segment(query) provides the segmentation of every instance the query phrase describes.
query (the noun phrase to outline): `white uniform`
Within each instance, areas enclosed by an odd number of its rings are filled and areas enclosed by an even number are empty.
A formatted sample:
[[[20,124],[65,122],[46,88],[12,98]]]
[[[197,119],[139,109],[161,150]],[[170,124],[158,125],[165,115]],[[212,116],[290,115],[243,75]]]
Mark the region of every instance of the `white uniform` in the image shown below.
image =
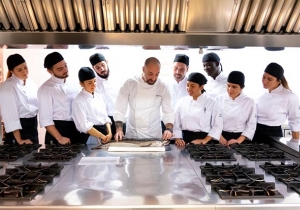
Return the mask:
[[[257,120],[259,124],[263,124],[269,126],[280,126],[286,121],[287,117],[289,121],[289,126],[291,130],[296,132],[300,131],[300,112],[299,99],[297,95],[288,90],[281,85],[275,89],[271,91],[271,93],[267,92],[258,99],[257,104]]]
[[[17,130],[23,129],[20,122],[20,118],[31,118],[36,116],[38,112],[37,87],[30,78],[26,79],[26,83],[24,86],[24,81],[19,79],[12,73],[12,76],[5,81],[1,86],[0,92],[0,96],[1,100],[0,99],[1,114],[5,125],[5,129],[7,133]]]
[[[236,133],[242,133],[242,135],[248,137],[246,138],[252,139],[254,135],[256,127],[257,122],[256,115],[256,105],[253,99],[247,96],[243,92],[233,100],[227,93],[225,94],[219,95],[216,99],[218,102],[222,111],[223,121],[223,131],[231,132]]]
[[[185,78],[178,82],[174,79],[168,83],[168,87],[169,87],[172,98],[172,102],[174,108],[176,104],[179,99],[183,97],[188,95],[187,88],[187,77],[183,77]]]
[[[212,77],[208,77],[208,81],[204,88],[207,94],[214,98],[219,95],[226,93],[227,83],[227,77],[221,70],[221,72],[214,80]]]
[[[216,100],[209,96],[205,93],[204,93],[196,99],[198,100],[193,100],[193,97],[189,96],[185,96],[178,101],[176,105],[175,112],[174,134],[174,138],[182,138],[182,130],[186,130],[196,132],[204,132],[215,139],[219,140],[223,127],[223,120],[220,108]]]
[[[80,91],[79,85],[77,86],[71,82],[67,80],[64,83],[64,79],[57,78],[52,75],[48,80],[41,85],[38,91],[39,107],[39,112],[40,126],[45,127],[51,125],[55,125],[53,120],[72,121],[71,110],[72,103],[73,99],[77,96]]]
[[[150,85],[144,81],[141,76],[135,76],[125,82],[121,88],[116,102],[114,116],[114,121],[119,121],[126,122],[125,114],[129,103],[129,115],[128,120],[126,123],[126,137],[131,138],[161,138],[162,136],[161,124],[160,107],[162,108],[163,116],[163,121],[165,124],[170,123],[174,124],[174,112],[173,112],[171,96],[166,84],[162,82],[158,79],[154,85]]]

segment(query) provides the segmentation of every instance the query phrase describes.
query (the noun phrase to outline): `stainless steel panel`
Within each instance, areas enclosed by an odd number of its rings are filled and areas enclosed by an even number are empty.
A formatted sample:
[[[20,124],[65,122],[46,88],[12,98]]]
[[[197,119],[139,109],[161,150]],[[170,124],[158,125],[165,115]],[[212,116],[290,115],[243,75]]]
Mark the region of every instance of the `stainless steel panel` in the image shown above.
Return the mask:
[[[243,0],[237,0],[236,2],[235,0],[233,7],[231,16],[228,29],[229,33],[231,30],[232,32],[235,26],[238,15],[242,1]]]
[[[251,1],[249,0],[243,0],[238,16],[235,27],[235,29],[238,33],[239,32],[242,30],[243,25],[244,25],[248,14],[250,9],[251,3],[250,5]]]
[[[22,1],[17,0],[13,0],[16,11],[18,14],[20,18],[20,22],[21,21],[23,26],[26,30],[30,30],[33,29],[33,28],[30,21],[26,18],[29,17],[28,11],[25,9],[23,7],[24,2]]]
[[[0,21],[3,25],[3,26],[6,30],[10,29],[10,23],[4,7],[1,1],[0,2]],[[1,68],[1,72],[2,74],[2,70]]]
[[[170,1],[169,11],[168,22],[168,27],[170,31],[174,31],[175,29],[177,9],[180,5],[179,4],[179,0],[174,0]]]
[[[103,30],[104,26],[103,25],[103,19],[102,8],[100,0],[93,0],[94,11],[95,17],[95,25],[98,30]]]
[[[296,5],[293,11],[293,13],[292,13],[286,28],[286,32],[291,32],[296,22],[298,17],[299,17],[300,11],[300,0],[298,0]]]
[[[115,8],[117,8],[116,17],[116,21],[119,25],[121,31],[125,31],[126,29],[126,22],[127,24],[126,17],[126,1],[124,0],[116,0],[115,2],[117,7]]]
[[[60,26],[61,30],[63,30],[63,31],[67,29],[67,24],[64,10],[63,5],[63,4],[62,0],[52,0],[54,9],[58,23]]]
[[[40,0],[32,0],[32,4],[34,11],[35,16],[36,14],[37,20],[42,30],[46,30],[48,28],[48,24],[44,11],[42,3]]]
[[[66,16],[67,23],[69,30],[75,30],[76,26],[76,24],[74,14],[72,3],[72,1],[70,0],[63,0],[63,4],[65,12],[65,16]]]
[[[260,1],[262,0],[254,0],[252,3],[248,17],[244,28],[245,32],[249,32],[254,24],[255,20],[255,17],[257,17],[257,14],[259,11],[260,6],[262,2]]]
[[[85,4],[85,8],[87,21],[88,27],[90,30],[94,30],[95,28],[95,24],[93,10],[92,0],[86,0],[84,2]]]
[[[267,31],[269,32],[273,32],[276,22],[279,16],[281,10],[283,6],[285,0],[277,0],[269,22],[267,27]]]
[[[85,9],[84,2],[83,0],[77,0],[75,1],[77,6],[78,11],[79,21],[81,29],[85,31],[86,29],[87,31],[87,21]]]
[[[7,14],[14,28],[14,29],[19,30],[20,28],[20,23],[17,16],[16,12],[12,3],[10,0],[2,0],[2,2],[7,12]]]
[[[255,25],[255,29],[253,29],[257,32],[260,32],[262,28],[264,21],[266,18],[269,10],[271,10],[271,4],[272,0],[263,0],[262,3],[259,14],[258,15]]]
[[[159,0],[159,25],[158,23],[159,27],[159,31],[164,31],[166,27],[166,21],[167,5],[168,1],[166,0]]]
[[[139,22],[138,20],[139,28],[141,31],[145,31],[146,27],[146,17],[147,13],[146,15],[147,9],[147,0],[138,0],[139,17]]]
[[[288,12],[289,10],[293,5],[295,1],[296,0],[285,0],[285,1],[281,10],[278,18],[275,25],[274,30],[275,32],[279,32],[280,31],[282,26],[283,26],[283,23],[285,19],[288,15]]]
[[[128,8],[128,21],[129,29],[130,31],[134,31],[136,26],[136,1],[134,0],[127,0]]]
[[[157,4],[157,0],[150,0],[149,3],[149,27],[150,31],[154,31],[156,27],[156,18],[157,6],[158,6]]]
[[[29,13],[28,22],[29,22],[31,27],[32,27],[32,30],[37,30],[38,28],[37,20],[36,19],[32,5],[31,1],[30,0],[26,0],[26,7],[24,7],[24,9],[25,11],[27,7],[28,15]]]
[[[52,30],[57,30],[58,26],[55,13],[54,10],[53,5],[51,0],[43,0],[43,5],[46,16],[47,19],[50,24]]]

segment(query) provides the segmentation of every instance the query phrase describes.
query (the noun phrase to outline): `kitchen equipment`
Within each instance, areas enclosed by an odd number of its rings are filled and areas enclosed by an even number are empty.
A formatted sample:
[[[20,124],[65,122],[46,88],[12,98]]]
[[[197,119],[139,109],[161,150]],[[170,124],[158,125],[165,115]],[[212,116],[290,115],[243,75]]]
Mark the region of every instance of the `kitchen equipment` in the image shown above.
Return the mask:
[[[42,146],[41,144],[30,144],[32,145],[27,144],[25,145],[0,145],[0,161],[14,161],[20,158],[26,156],[24,155],[28,154]]]

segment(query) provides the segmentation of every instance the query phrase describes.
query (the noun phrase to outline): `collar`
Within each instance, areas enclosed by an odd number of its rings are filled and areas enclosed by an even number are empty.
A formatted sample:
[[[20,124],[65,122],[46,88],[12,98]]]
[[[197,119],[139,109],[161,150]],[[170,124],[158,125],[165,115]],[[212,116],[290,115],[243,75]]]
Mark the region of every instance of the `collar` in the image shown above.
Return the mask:
[[[212,78],[214,77],[209,77],[209,79],[207,80],[212,81],[218,81],[216,82],[222,81],[225,77],[227,79],[226,75],[222,72],[224,71],[221,71],[219,75],[214,79]]]
[[[95,72],[97,80],[102,81],[107,81],[108,79],[109,78],[106,79],[102,78]]]
[[[95,92],[94,94],[90,93],[84,89],[82,89],[81,93],[85,96],[89,98],[94,98],[94,96]]]
[[[173,84],[175,84],[179,86],[186,85],[187,81],[187,77],[185,76],[182,80],[178,82],[174,79],[173,80]]]
[[[272,94],[276,94],[281,92],[284,88],[281,83],[280,85],[269,93],[269,92],[267,93]]]
[[[23,82],[25,81],[18,78],[17,78],[13,73],[11,77],[12,79],[13,80],[18,84],[22,86],[25,86],[26,84],[26,82]]]
[[[242,92],[244,91],[242,91],[239,96],[236,97],[235,100],[232,99],[228,94],[229,93],[226,93],[228,101],[229,100],[236,101],[236,102],[241,101],[245,94]]]
[[[205,93],[205,92],[201,94],[197,99],[198,100],[194,100],[192,96],[189,96],[190,101],[195,101],[199,102],[199,101],[203,100],[203,99],[205,96],[204,97]]]
[[[61,84],[65,83],[66,77],[65,79],[57,78],[53,75],[51,75],[51,80],[55,82],[56,83]]]

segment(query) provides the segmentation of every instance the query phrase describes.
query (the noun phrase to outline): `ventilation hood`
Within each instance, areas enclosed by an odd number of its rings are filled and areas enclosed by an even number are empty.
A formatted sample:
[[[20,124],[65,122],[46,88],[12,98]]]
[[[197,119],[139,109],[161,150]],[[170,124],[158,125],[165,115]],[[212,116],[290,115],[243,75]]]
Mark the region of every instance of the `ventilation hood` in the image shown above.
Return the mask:
[[[190,46],[227,46],[231,47],[250,46],[281,47],[300,47],[300,0],[0,0],[0,44],[78,44],[87,45],[91,44],[114,45],[148,45],[152,46],[163,45]]]

